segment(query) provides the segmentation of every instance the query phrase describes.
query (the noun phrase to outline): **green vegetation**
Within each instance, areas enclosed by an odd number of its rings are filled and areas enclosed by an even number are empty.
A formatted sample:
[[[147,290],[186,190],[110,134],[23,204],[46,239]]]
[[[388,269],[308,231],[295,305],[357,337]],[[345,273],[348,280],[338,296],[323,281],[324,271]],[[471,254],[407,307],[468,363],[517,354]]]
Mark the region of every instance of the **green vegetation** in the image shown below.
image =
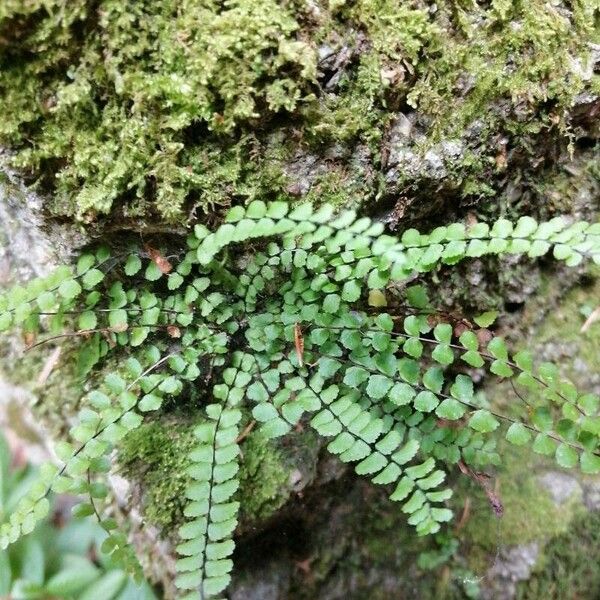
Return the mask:
[[[143,424],[124,439],[119,451],[118,462],[124,476],[141,482],[146,500],[143,507],[144,515],[149,522],[167,530],[182,521],[185,502],[185,490],[189,483],[189,478],[186,473],[187,458],[195,443],[192,431],[194,425],[169,422],[154,421]]]
[[[578,92],[598,88],[598,77],[588,68],[589,42],[597,40],[597,4],[592,0],[578,0],[571,4],[496,0],[486,7],[474,2],[417,0],[399,5],[389,0],[366,0],[304,3],[293,0],[230,0],[224,4],[213,0],[143,0],[73,0],[66,4],[60,0],[6,1],[0,9],[0,143],[15,151],[10,161],[53,193],[46,208],[54,215],[93,224],[109,213],[119,217],[126,228],[153,221],[186,222],[192,216],[256,198],[288,197],[297,181],[289,174],[289,164],[309,149],[321,161],[334,146],[338,152],[330,164],[336,184],[316,182],[310,199],[337,204],[340,197],[355,204],[385,193],[390,184],[371,176],[383,165],[388,142],[384,138],[399,109],[416,108],[427,124],[413,150],[422,157],[439,139],[461,137],[475,127],[449,177],[461,196],[489,195],[494,189],[490,177],[497,173],[498,133],[519,136],[519,145],[532,153],[536,134],[565,136],[570,130],[568,112]],[[369,168],[357,165],[352,153],[356,142],[367,144]],[[337,53],[348,54],[331,73],[326,58]]]
[[[73,519],[63,524],[65,506],[60,507],[60,502],[56,502],[54,518],[45,519],[32,534],[16,543],[8,550],[0,550],[0,597],[22,600],[49,598],[64,600],[93,600],[98,597],[107,600],[155,600],[155,595],[147,584],[137,585],[99,549],[107,535],[94,521]],[[15,467],[11,465],[12,457],[4,436],[0,432],[0,514],[3,520],[9,518],[20,500],[39,475],[37,468],[31,465]]]
[[[108,535],[101,548],[140,579],[141,571],[126,535],[101,511],[109,493],[105,480],[112,448],[121,447],[121,464],[134,471],[146,462],[153,471],[147,479],[148,517],[166,525],[186,518],[179,530],[176,586],[189,598],[218,596],[229,584],[239,509],[262,519],[285,502],[285,460],[266,440],[288,436],[304,423],[327,441],[327,450],[386,489],[419,535],[436,534],[453,517],[444,466],[465,465],[476,468],[502,461],[496,445],[499,432],[513,446],[525,446],[567,468],[578,466],[585,473],[600,473],[600,397],[580,391],[550,362],[537,363],[526,349],[510,355],[501,336],[479,337],[495,322],[496,311],[474,316],[458,331],[452,318],[432,305],[423,286],[406,284],[416,276],[472,258],[513,254],[534,258],[548,254],[574,268],[587,257],[600,264],[600,225],[555,218],[541,224],[531,218],[439,226],[427,235],[410,228],[399,239],[383,234],[383,226],[348,210],[336,215],[335,207],[256,202],[233,207],[214,231],[197,224],[187,240],[187,249],[168,256],[159,249],[133,246],[115,253],[105,246],[81,255],[74,270],[64,265],[48,276],[11,289],[0,300],[0,331],[19,326],[34,337],[46,333],[50,342],[70,328],[102,346],[102,352],[80,347],[96,383],[82,400],[77,423],[55,449],[63,467],[47,465],[0,531],[4,548],[32,530],[49,511],[48,491],[68,492],[88,498],[74,510],[77,516],[96,516]],[[500,414],[475,389],[474,368],[516,385],[515,399],[524,403],[520,410]],[[195,416],[181,428],[168,417],[175,407]],[[158,413],[165,421],[142,425],[145,413]],[[251,418],[261,426],[251,435]]]
[[[531,580],[520,585],[517,596],[518,600],[564,600],[568,599],[591,600],[598,597],[600,590],[600,576],[597,569],[597,565],[600,558],[600,513],[596,512],[590,514],[582,515],[569,524],[569,530],[553,539],[545,549],[544,561],[536,570]]]

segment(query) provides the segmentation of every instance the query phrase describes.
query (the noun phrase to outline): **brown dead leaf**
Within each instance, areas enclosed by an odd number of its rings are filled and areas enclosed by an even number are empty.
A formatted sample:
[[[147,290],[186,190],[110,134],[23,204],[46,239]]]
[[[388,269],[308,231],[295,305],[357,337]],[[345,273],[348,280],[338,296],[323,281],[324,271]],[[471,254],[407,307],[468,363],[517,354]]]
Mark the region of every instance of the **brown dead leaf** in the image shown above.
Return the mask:
[[[238,444],[242,442],[252,431],[256,425],[257,421],[253,420],[248,423],[248,424],[240,434],[236,440],[235,440]]]
[[[483,328],[476,331],[476,336],[479,343],[479,347],[483,349],[487,347],[488,343],[491,341],[494,336],[490,330],[486,328]]]
[[[160,251],[146,244],[145,249],[149,256],[152,261],[156,264],[160,271],[164,274],[168,274],[173,268],[172,264],[162,255]]]
[[[180,328],[175,325],[168,325],[166,330],[168,335],[173,338],[180,338],[181,336],[181,332]]]
[[[311,563],[314,559],[314,557],[309,557],[300,561],[295,561],[295,567],[307,576],[311,576]]]
[[[26,346],[28,347],[32,346],[35,342],[36,338],[35,334],[32,332],[25,332],[23,336],[24,341]]]
[[[468,495],[465,499],[462,512],[460,517],[454,529],[455,533],[456,532],[460,531],[465,525],[468,521],[471,513],[471,499]]]
[[[469,477],[474,481],[482,488],[495,515],[499,518],[503,516],[504,512],[503,504],[499,495],[499,487],[497,481],[494,490],[491,484],[491,478],[489,474],[482,472],[473,470],[460,459],[457,464],[461,472]]]
[[[465,332],[471,330],[471,327],[463,320],[462,320],[454,324],[453,332],[454,336],[458,338]]]

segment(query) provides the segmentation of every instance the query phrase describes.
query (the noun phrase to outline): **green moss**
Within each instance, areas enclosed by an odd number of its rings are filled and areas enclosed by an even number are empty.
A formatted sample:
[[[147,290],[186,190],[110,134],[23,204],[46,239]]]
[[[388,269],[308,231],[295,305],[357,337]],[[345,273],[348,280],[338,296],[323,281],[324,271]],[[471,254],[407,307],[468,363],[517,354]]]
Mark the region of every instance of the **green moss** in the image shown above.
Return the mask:
[[[560,600],[568,598],[576,598],[580,600],[594,600],[600,597],[600,572],[597,567],[600,560],[600,513],[596,512],[590,514],[582,515],[572,521],[568,531],[554,538],[545,548],[544,558],[529,581],[520,585],[517,595],[518,600]]]
[[[600,295],[600,272],[596,267],[589,270],[590,276],[595,276],[586,286],[573,289],[560,303],[555,309],[549,312],[533,341],[540,347],[560,341],[560,345],[566,349],[577,348],[576,352],[572,354],[573,360],[561,361],[563,375],[575,381],[581,381],[581,367],[577,368],[575,362],[575,358],[584,363],[586,372],[591,374],[600,372],[600,356],[598,352],[598,345],[600,341],[600,321],[593,322],[585,332],[581,331],[586,319],[597,306]]]
[[[474,569],[478,572],[487,566],[489,556],[493,556],[499,545],[517,545],[537,541],[541,543],[567,529],[575,507],[580,498],[574,497],[565,504],[558,506],[554,503],[549,493],[536,479],[535,474],[541,472],[548,464],[531,453],[529,449],[517,449],[513,447],[505,446],[502,451],[503,462],[496,479],[497,490],[504,507],[504,514],[500,522],[494,514],[481,488],[470,485],[465,485],[460,495],[461,500],[467,495],[472,499],[472,512],[460,537],[468,549],[466,553]]]
[[[539,132],[567,131],[566,112],[577,92],[599,85],[596,80],[585,81],[587,43],[596,36],[593,0],[580,0],[568,8],[542,0],[511,2],[499,0],[486,4],[450,0],[434,3],[418,0],[400,5],[392,0],[366,0],[307,3],[291,0],[232,0],[224,5],[216,0],[162,1],[75,0],[66,6],[59,0],[10,1],[0,6],[0,142],[16,150],[12,161],[54,192],[48,206],[55,214],[90,222],[115,211],[125,225],[144,220],[186,221],[197,209],[210,210],[256,197],[286,195],[285,161],[308,142],[318,156],[331,145],[368,144],[375,168],[388,126],[397,112],[413,105],[430,125],[415,149],[423,154],[439,139],[461,133],[476,120],[480,124],[472,154],[468,149],[447,177],[458,195],[481,198],[491,195],[497,148],[493,135],[501,132],[534,139]],[[342,173],[356,171],[349,153],[333,160],[338,196],[361,202],[386,193],[381,183],[371,178],[362,186]],[[356,46],[332,91],[318,85],[317,49],[324,43],[333,48]],[[312,194],[336,195],[319,184]]]
[[[196,443],[193,433],[196,423],[193,419],[184,421],[165,418],[143,424],[124,439],[119,449],[118,462],[123,475],[139,483],[144,494],[143,510],[147,520],[165,531],[175,531],[178,524],[183,521],[183,509],[185,505],[185,490],[190,481],[186,471],[189,461],[189,453]],[[242,443],[243,460],[240,465],[240,488],[237,495],[241,503],[242,517],[245,522],[254,524],[267,518],[283,505],[291,494],[290,475],[291,468],[284,455],[277,447],[258,432],[252,432]]]
[[[168,422],[154,421],[142,424],[138,429],[132,431],[123,441],[119,449],[118,462],[123,475],[141,483],[144,495],[143,507],[145,516],[149,522],[170,532],[175,531],[175,525],[183,521],[183,509],[186,503],[185,490],[190,481],[185,469],[189,463],[189,453],[196,443],[193,433],[193,424],[184,424],[177,422]]]
[[[291,493],[290,480],[290,468],[287,464],[284,457],[273,441],[268,440],[259,432],[252,432],[242,444],[242,450],[244,457],[240,470],[240,487],[238,495],[241,499],[242,518],[247,522],[261,521],[269,517],[287,501]]]
[[[445,34],[442,47],[439,43],[436,49],[444,48],[422,67],[427,77],[421,77],[409,94],[409,102],[430,114],[438,117],[437,130],[459,131],[476,118],[490,118],[488,112],[491,101],[503,99],[510,101],[518,113],[514,120],[506,120],[506,115],[499,114],[493,117],[493,124],[500,117],[508,129],[524,133],[534,133],[543,127],[550,127],[552,114],[560,120],[564,111],[584,85],[580,75],[574,73],[572,60],[577,57],[584,63],[588,55],[585,40],[594,35],[594,10],[592,2],[576,2],[572,14],[562,10],[557,6],[552,7],[542,0],[509,2],[495,0],[489,8],[474,7],[470,2],[468,8],[452,0],[440,3],[440,19],[446,18],[454,24],[453,35]],[[468,89],[456,101],[456,92],[461,86]],[[452,105],[452,114],[447,111],[449,101]]]
[[[223,9],[215,0],[200,0],[183,4],[172,0],[132,2],[104,0],[98,4],[79,0],[66,9],[61,1],[3,4],[0,15],[0,105],[6,117],[0,126],[0,141],[17,146],[16,165],[42,173],[56,172],[56,211],[88,220],[113,208],[116,201],[127,200],[127,216],[146,213],[153,206],[164,220],[182,218],[182,203],[195,193],[202,207],[225,201],[218,190],[236,178],[239,161],[231,163],[231,151],[216,171],[214,157],[224,143],[226,151],[238,145],[233,134],[236,126],[291,110],[310,97],[309,84],[316,78],[315,50],[298,36],[298,13],[272,0],[232,0]],[[186,148],[199,145],[196,161],[186,156]]]

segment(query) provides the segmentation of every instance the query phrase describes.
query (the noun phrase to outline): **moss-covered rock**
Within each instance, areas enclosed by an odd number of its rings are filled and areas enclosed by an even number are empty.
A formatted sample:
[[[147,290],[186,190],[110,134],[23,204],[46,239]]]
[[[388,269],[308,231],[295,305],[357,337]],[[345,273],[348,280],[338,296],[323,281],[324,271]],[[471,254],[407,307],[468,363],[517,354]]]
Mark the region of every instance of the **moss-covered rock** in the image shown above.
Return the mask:
[[[492,196],[509,165],[548,155],[554,140],[562,145],[584,134],[579,124],[592,114],[598,91],[593,42],[598,34],[595,1],[561,2],[474,2],[414,0],[401,6],[389,0],[322,1],[233,0],[224,4],[211,0],[122,2],[116,0],[30,1],[11,0],[0,7],[0,142],[16,151],[11,161],[54,193],[46,208],[55,215],[92,223],[105,213],[119,214],[124,227],[137,228],[146,221],[186,221],[200,209],[209,211],[254,197],[310,195],[311,199],[363,203],[378,197],[411,202],[431,192],[474,200]]]
[[[185,490],[191,481],[186,471],[190,453],[197,443],[192,430],[203,420],[178,413],[146,422],[125,437],[119,448],[117,472],[137,489],[135,502],[147,523],[158,528],[166,538],[174,535],[179,525],[184,522]],[[249,426],[249,431],[240,442],[244,458],[240,467],[240,478],[241,520],[240,531],[255,530],[261,527],[295,494],[299,492],[312,481],[319,448],[312,432],[299,433],[282,442],[269,441],[258,431],[253,431]]]
[[[600,560],[600,511],[590,514],[582,514],[570,523],[568,531],[556,537],[546,546],[543,559],[536,568],[531,579],[519,587],[517,595],[518,600],[560,600],[570,598],[585,600],[591,600],[600,596],[600,574],[597,567]]]

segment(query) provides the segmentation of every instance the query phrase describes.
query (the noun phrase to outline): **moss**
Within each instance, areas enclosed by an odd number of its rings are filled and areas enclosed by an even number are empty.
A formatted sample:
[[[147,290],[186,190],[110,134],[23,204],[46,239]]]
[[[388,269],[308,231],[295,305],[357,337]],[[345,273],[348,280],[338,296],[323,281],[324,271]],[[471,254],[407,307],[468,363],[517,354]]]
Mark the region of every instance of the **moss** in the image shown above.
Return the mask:
[[[238,145],[233,132],[241,124],[292,110],[310,97],[310,84],[316,76],[316,56],[313,47],[298,37],[300,12],[271,0],[232,0],[223,9],[218,1],[200,0],[182,4],[172,0],[129,2],[105,0],[99,3],[78,0],[65,9],[61,1],[4,4],[0,12],[0,104],[7,117],[0,126],[0,140],[17,147],[16,165],[44,174],[57,170],[55,210],[89,220],[126,200],[130,214],[148,213],[148,198],[163,219],[181,218],[183,201],[196,192],[203,207],[212,206],[218,188],[237,176],[229,159],[206,180],[206,166],[199,168],[196,160],[185,160],[185,148],[199,145],[200,162],[224,144],[227,151]],[[217,137],[211,142],[211,130]]]
[[[551,346],[555,344],[560,340],[560,347],[556,349],[562,356],[569,355],[570,360],[560,360],[563,375],[574,381],[581,381],[582,370],[586,373],[591,374],[600,372],[600,356],[598,352],[598,345],[600,341],[600,322],[593,322],[586,331],[582,333],[581,329],[586,319],[597,306],[597,300],[600,296],[600,271],[593,266],[588,272],[587,285],[576,288],[569,292],[555,309],[549,312],[533,341],[540,348]],[[576,352],[571,354],[572,348],[576,348]]]
[[[167,531],[174,532],[176,524],[183,522],[183,509],[185,505],[185,489],[190,480],[186,473],[189,453],[196,443],[193,433],[193,424],[184,424],[176,422],[167,423],[159,421],[145,423],[128,434],[119,448],[118,463],[124,476],[142,483],[144,498],[143,508],[146,519],[151,523]]]
[[[458,131],[476,118],[485,117],[491,100],[505,98],[519,113],[515,119],[505,124],[516,131],[532,133],[542,127],[549,127],[552,110],[558,119],[584,85],[580,75],[573,72],[573,59],[579,57],[584,63],[588,53],[585,42],[594,32],[594,10],[592,2],[579,2],[574,4],[572,13],[563,11],[557,6],[552,7],[542,0],[527,2],[492,2],[489,8],[466,6],[451,0],[440,3],[440,10],[443,16],[454,24],[454,36],[445,36],[444,50],[426,65],[427,77],[419,80],[409,95],[409,102],[430,114],[442,117],[437,127]],[[461,86],[468,89],[456,102],[456,91]],[[446,108],[451,100],[453,109],[450,115]],[[506,120],[506,114],[494,117]],[[550,110],[542,108],[547,103]]]
[[[545,549],[543,562],[537,567],[529,581],[520,585],[517,594],[518,600],[560,600],[571,598],[581,600],[593,600],[600,597],[600,572],[597,567],[600,560],[600,513],[596,512],[590,514],[582,515],[572,521],[568,531],[552,539]]]
[[[123,225],[133,227],[140,220],[184,221],[208,210],[257,197],[288,196],[284,162],[297,151],[304,151],[306,142],[321,158],[331,145],[367,144],[371,151],[370,166],[376,168],[385,149],[385,135],[397,111],[415,107],[427,126],[414,150],[424,155],[441,137],[472,135],[462,159],[449,166],[453,192],[465,197],[489,197],[495,188],[497,133],[521,136],[520,145],[536,153],[535,135],[562,135],[568,128],[566,113],[577,93],[598,85],[586,72],[587,42],[595,37],[593,1],[575,1],[571,9],[542,0],[486,3],[414,0],[401,6],[391,0],[366,0],[306,3],[293,0],[232,0],[225,5],[215,0],[161,1],[81,0],[69,1],[3,2],[0,13],[0,142],[16,150],[13,162],[54,192],[48,207],[54,214],[90,223],[116,211]],[[339,188],[335,193],[318,184],[312,195],[350,197],[357,204],[392,192],[372,177],[362,186],[342,173],[355,171],[350,154],[331,160]],[[317,48],[323,43],[349,57],[336,68],[339,82],[329,90],[320,74]],[[410,177],[397,183],[397,188],[411,183]],[[478,122],[477,130],[469,134],[468,126]]]
[[[530,449],[522,449],[506,446],[502,450],[503,462],[496,479],[497,490],[504,507],[504,514],[500,521],[494,514],[481,488],[463,484],[459,497],[462,502],[467,497],[471,497],[472,513],[459,537],[464,543],[463,550],[475,572],[481,572],[489,566],[489,560],[496,552],[499,546],[508,546],[524,544],[534,541],[541,543],[568,529],[569,523],[580,498],[575,496],[565,504],[558,506],[554,503],[549,493],[536,479],[535,475],[551,464],[530,453]],[[461,507],[457,505],[457,514]]]
[[[125,438],[119,448],[118,463],[123,475],[139,483],[144,495],[143,510],[147,520],[167,532],[173,532],[183,520],[183,509],[185,505],[185,490],[190,481],[186,471],[189,461],[189,453],[196,443],[193,433],[196,422],[192,419],[184,421],[166,417],[160,420],[144,423]],[[283,452],[258,432],[252,432],[242,443],[243,460],[240,465],[240,488],[238,494],[241,504],[242,517],[245,523],[256,524],[270,516],[286,502],[294,488],[290,483],[291,467]]]
[[[260,432],[252,432],[244,442],[242,448],[244,458],[240,470],[240,483],[239,496],[241,500],[242,519],[247,522],[254,522],[266,520],[287,501],[291,492],[290,481],[290,468],[285,462],[285,458],[273,442],[264,437]]]

